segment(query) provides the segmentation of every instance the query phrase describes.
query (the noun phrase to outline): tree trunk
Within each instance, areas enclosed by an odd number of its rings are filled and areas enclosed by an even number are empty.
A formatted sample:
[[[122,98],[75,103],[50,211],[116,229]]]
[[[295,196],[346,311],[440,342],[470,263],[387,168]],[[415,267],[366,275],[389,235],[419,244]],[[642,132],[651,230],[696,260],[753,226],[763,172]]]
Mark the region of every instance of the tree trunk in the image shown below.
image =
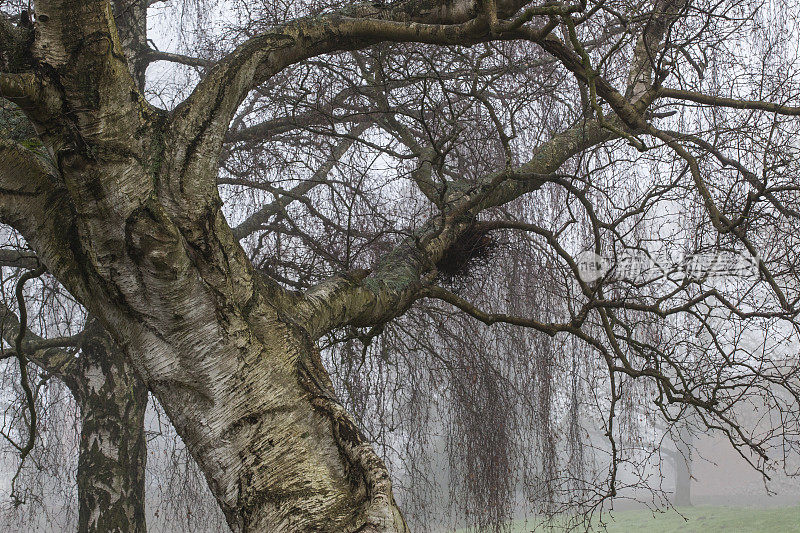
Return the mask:
[[[206,476],[232,530],[238,532],[288,531],[293,532],[407,532],[407,527],[394,501],[387,470],[335,397],[328,375],[322,366],[317,349],[301,329],[274,316],[262,316],[267,328],[256,328],[256,335],[241,330],[249,340],[228,339],[227,346],[209,344],[209,334],[201,330],[186,339],[186,344],[201,343],[182,355],[193,359],[197,371],[152,384],[153,389]],[[220,323],[208,322],[207,329],[219,329]]]
[[[675,488],[673,505],[678,506],[691,506],[691,450],[689,444],[679,439],[676,443],[677,449],[677,453],[673,456],[675,469]]]
[[[79,532],[145,533],[144,473],[146,457],[146,443],[144,433],[144,418],[148,399],[147,390],[123,355],[100,325],[96,322],[87,329],[81,355],[74,373],[80,378],[72,381],[72,389],[80,407],[81,427],[78,468]]]
[[[64,181],[76,190],[66,192],[58,182],[36,182],[36,171],[47,172],[43,167],[15,167],[25,179],[21,191],[48,195],[48,200],[13,218],[48,268],[109,330],[139,374],[160,402],[204,474],[233,531],[338,532],[407,532],[407,527],[394,500],[387,470],[335,397],[328,374],[322,366],[317,348],[301,318],[290,319],[286,309],[292,297],[255,272],[223,217],[215,187],[190,211],[179,198],[195,184],[191,166],[176,166],[172,156],[161,163],[159,181],[141,172],[142,163],[119,160],[130,155],[102,142],[91,158],[71,149],[56,154]],[[100,357],[100,366],[89,363],[82,373],[98,377],[89,381],[82,404],[97,430],[111,435],[95,445],[104,455],[92,458],[109,467],[116,461],[137,463],[133,449],[111,447],[113,432],[104,425],[110,418],[94,414],[96,394],[130,373]],[[160,189],[148,195],[123,194],[117,184],[159,184]],[[107,402],[114,415],[125,415],[116,399]],[[363,299],[374,302],[374,294],[364,291]],[[92,504],[102,508],[102,494]],[[165,152],[146,152],[153,159]],[[324,301],[318,292],[314,301]]]
[[[144,417],[148,399],[146,385],[135,373],[123,353],[96,319],[90,319],[81,339],[81,351],[78,357],[57,347],[37,348],[48,342],[28,330],[23,344],[32,363],[63,381],[70,390],[80,409],[81,429],[78,464],[79,533],[93,532],[142,533],[146,531],[144,507],[144,471],[146,456],[146,444],[144,434]],[[20,328],[19,319],[8,307],[0,304],[0,333],[6,342],[17,337]],[[22,265],[27,267],[38,264],[37,258],[28,258]]]

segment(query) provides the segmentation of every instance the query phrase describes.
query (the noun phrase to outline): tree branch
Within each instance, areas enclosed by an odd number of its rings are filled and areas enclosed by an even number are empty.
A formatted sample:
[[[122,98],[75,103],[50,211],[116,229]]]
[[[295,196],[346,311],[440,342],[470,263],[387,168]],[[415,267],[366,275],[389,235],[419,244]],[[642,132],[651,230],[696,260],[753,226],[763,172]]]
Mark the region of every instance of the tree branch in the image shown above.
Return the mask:
[[[708,95],[693,91],[665,88],[661,88],[658,92],[658,96],[667,98],[690,101],[710,106],[725,107],[737,109],[752,110],[759,110],[786,116],[800,116],[800,107],[789,106],[775,103],[740,99],[720,97]]]
[[[56,170],[45,156],[11,141],[0,139],[0,221],[16,229],[37,252],[37,259],[51,271],[63,274],[59,279],[78,299],[85,296],[83,285],[73,281],[84,278],[86,274],[82,272],[74,249],[69,242],[69,230],[74,227],[74,208],[71,204],[68,193],[58,179]]]
[[[458,0],[451,2],[424,2],[420,0],[400,0],[384,6],[373,3],[356,4],[325,15],[302,18],[274,28],[269,32],[248,40],[216,65],[174,113],[170,136],[178,147],[190,147],[183,156],[174,162],[177,176],[190,175],[196,177],[188,184],[181,180],[181,194],[189,200],[188,205],[206,204],[196,200],[212,197],[212,191],[216,184],[216,175],[212,172],[234,112],[252,88],[286,67],[308,58],[327,53],[363,47],[384,41],[433,43],[443,45],[469,45],[493,39],[512,39],[521,35],[511,31],[496,37],[492,35],[477,0]],[[500,17],[512,15],[531,1],[504,0],[496,3]]]
[[[285,210],[287,206],[299,197],[303,196],[319,184],[324,183],[325,179],[334,167],[350,148],[358,137],[371,125],[365,122],[356,126],[348,135],[333,148],[329,157],[314,173],[309,179],[302,182],[285,195],[277,198],[254,213],[232,230],[235,238],[239,240],[258,230],[261,225],[274,215]]]
[[[29,46],[32,40],[33,34],[33,29],[30,25],[30,20],[26,21],[29,26],[15,26],[4,13],[0,13],[0,50],[2,53],[2,69],[8,72],[16,72],[27,66],[30,60],[29,53]]]
[[[23,250],[5,249],[0,249],[0,266],[15,268],[21,268],[33,270],[42,265],[35,253]]]
[[[0,139],[0,220],[16,228],[23,227],[30,227],[33,222],[32,215],[38,211],[41,205],[36,199],[49,180],[48,176],[54,171],[41,156],[17,143],[9,140]]]
[[[641,34],[638,38],[629,72],[626,93],[626,98],[632,101],[636,101],[647,93],[652,87],[654,82],[653,75],[659,69],[662,58],[660,54],[665,50],[665,39],[670,28],[676,21],[687,5],[686,0],[657,0]],[[657,76],[656,83],[660,82]]]
[[[210,68],[214,65],[213,61],[201,58],[194,57],[181,54],[173,53],[152,49],[148,49],[143,55],[145,60],[149,63],[160,61],[170,62],[193,67]]]
[[[78,348],[83,338],[83,333],[74,336],[45,339],[33,333],[27,329],[22,344],[22,349],[30,361],[48,373],[55,375],[67,382],[68,375],[74,367],[75,356],[62,349],[69,347]],[[20,324],[17,316],[5,303],[0,303],[0,337],[8,343],[13,345],[20,332]],[[16,348],[12,350],[4,350],[0,360],[18,356]]]
[[[480,309],[473,304],[453,293],[437,286],[425,287],[420,293],[421,297],[433,298],[446,302],[485,324],[489,326],[499,323],[504,323],[522,327],[531,328],[551,336],[560,331],[567,331],[571,329],[571,326],[567,324],[545,323],[533,319],[515,316],[499,313],[489,313]]]
[[[314,339],[332,329],[346,325],[365,326],[377,325],[403,313],[420,295],[426,278],[435,275],[435,265],[452,243],[456,241],[478,213],[490,207],[501,205],[541,187],[547,180],[547,176],[576,154],[613,137],[596,119],[564,131],[539,147],[528,163],[508,172],[504,171],[485,176],[479,186],[466,190],[455,187],[448,200],[446,211],[430,219],[421,229],[410,236],[394,250],[380,260],[372,272],[361,270],[333,277],[307,290],[296,304],[292,312]]]

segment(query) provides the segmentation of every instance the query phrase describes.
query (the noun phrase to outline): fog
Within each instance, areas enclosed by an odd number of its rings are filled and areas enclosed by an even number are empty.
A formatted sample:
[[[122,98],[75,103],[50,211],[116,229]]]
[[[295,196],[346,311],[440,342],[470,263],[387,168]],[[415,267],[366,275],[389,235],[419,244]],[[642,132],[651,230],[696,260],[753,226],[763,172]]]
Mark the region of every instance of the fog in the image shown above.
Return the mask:
[[[85,52],[38,44],[57,17],[11,0],[0,2],[0,59],[2,89],[27,90],[16,74],[62,76],[42,110],[19,96],[0,95],[0,177],[23,181],[0,189],[0,531],[82,532],[114,506],[80,499],[79,465],[98,455],[147,456],[125,475],[88,471],[99,492],[133,499],[143,473],[146,528],[152,533],[249,531],[252,523],[295,531],[293,523],[351,519],[356,532],[376,515],[420,533],[556,531],[783,531],[800,523],[800,62],[797,4],[785,1],[544,3],[518,2],[395,2],[191,0],[110,2],[108,26],[91,35],[111,43],[103,68],[63,76],[82,61],[48,65]],[[126,441],[119,429],[134,418],[136,390],[148,398],[144,418]],[[15,150],[37,159],[48,181],[36,182],[32,167],[4,161]],[[98,429],[89,407],[117,406],[123,406]],[[124,96],[109,105],[98,79]],[[72,27],[66,24],[52,39],[68,39]],[[341,509],[325,499],[341,492]]]

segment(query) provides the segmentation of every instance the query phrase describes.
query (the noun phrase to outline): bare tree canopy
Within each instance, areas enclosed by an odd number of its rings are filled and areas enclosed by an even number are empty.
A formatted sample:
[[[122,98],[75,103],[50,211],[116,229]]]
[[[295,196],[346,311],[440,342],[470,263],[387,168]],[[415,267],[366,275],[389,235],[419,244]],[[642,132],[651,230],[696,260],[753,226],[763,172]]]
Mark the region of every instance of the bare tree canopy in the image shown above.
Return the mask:
[[[408,0],[365,2],[300,2],[39,0],[31,11],[19,2],[3,2],[0,20],[0,94],[4,99],[0,145],[0,218],[10,239],[0,260],[15,276],[17,309],[6,305],[3,339],[17,362],[29,444],[16,445],[24,458],[36,437],[36,404],[27,367],[52,356],[77,369],[83,428],[102,433],[132,411],[124,438],[141,445],[117,458],[141,473],[145,388],[157,399],[187,447],[232,531],[402,532],[426,528],[425,507],[415,500],[431,477],[412,467],[393,477],[409,496],[399,506],[390,477],[405,460],[420,459],[432,430],[445,434],[455,481],[452,498],[471,526],[500,528],[513,513],[514,494],[521,489],[536,511],[591,510],[625,493],[619,472],[642,448],[642,427],[661,427],[680,451],[695,432],[719,431],[752,466],[766,475],[798,449],[800,386],[798,379],[798,132],[800,112],[797,6],[779,2],[628,1]],[[44,327],[27,328],[23,284],[40,274],[91,319],[50,339]],[[97,371],[107,383],[125,382],[135,395],[99,412],[92,377]],[[125,531],[143,527],[140,508],[123,510],[118,527]],[[124,484],[141,495],[139,474]],[[585,431],[591,418],[600,435]]]

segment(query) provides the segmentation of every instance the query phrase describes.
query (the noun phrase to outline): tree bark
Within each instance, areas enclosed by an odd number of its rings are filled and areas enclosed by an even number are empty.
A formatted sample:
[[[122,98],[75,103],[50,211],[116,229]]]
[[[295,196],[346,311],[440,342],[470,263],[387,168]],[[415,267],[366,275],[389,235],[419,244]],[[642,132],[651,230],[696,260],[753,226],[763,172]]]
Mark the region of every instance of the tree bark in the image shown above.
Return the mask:
[[[116,532],[121,533],[144,533],[146,529],[144,480],[145,476],[146,446],[144,431],[144,418],[148,400],[148,391],[121,352],[99,323],[95,321],[86,331],[81,354],[74,372],[79,377],[72,382],[72,390],[80,408],[81,428],[77,479],[79,506],[78,533]]]
[[[44,340],[28,331],[25,338],[30,349],[32,362],[46,372],[53,374],[67,384],[80,409],[81,432],[79,446],[77,485],[79,506],[78,529],[80,533],[99,532],[142,533],[146,532],[144,481],[146,446],[144,434],[144,417],[148,399],[146,386],[138,377],[120,349],[95,318],[90,320],[82,335],[81,353],[77,358],[61,350],[57,345],[43,349]],[[1,109],[0,123],[11,137],[25,141],[36,138],[31,125],[15,106],[4,103]],[[33,270],[41,265],[34,253],[17,250],[0,250],[0,265]],[[4,305],[0,310],[2,337],[11,344],[19,331],[19,319]]]
[[[204,473],[233,531],[270,531],[403,532],[408,530],[394,501],[387,471],[338,401],[313,341],[298,327],[262,307],[258,317],[229,316],[218,322],[201,320],[194,335],[186,331],[186,342],[190,347],[180,357],[193,359],[197,372],[151,381],[151,385]],[[228,321],[237,322],[244,328],[222,343],[211,333]],[[262,324],[250,331],[245,319]]]

